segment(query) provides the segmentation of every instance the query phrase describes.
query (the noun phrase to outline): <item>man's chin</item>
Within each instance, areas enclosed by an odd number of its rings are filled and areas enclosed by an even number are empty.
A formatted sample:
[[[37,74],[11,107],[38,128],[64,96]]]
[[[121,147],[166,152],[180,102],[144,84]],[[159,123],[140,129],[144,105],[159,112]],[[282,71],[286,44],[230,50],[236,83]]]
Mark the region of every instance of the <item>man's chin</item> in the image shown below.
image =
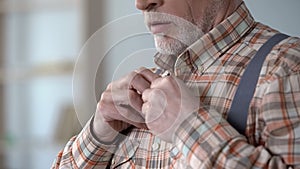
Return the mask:
[[[187,47],[187,45],[185,45],[178,40],[165,36],[155,36],[155,45],[158,52],[162,54],[171,55],[180,55]]]

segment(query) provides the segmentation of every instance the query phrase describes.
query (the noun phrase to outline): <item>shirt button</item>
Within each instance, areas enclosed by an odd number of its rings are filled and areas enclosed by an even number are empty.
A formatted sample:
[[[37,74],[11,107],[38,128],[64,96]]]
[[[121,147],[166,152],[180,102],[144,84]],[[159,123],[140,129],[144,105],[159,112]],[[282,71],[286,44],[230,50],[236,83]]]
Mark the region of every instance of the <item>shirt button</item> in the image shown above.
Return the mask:
[[[160,144],[158,143],[153,143],[152,145],[152,149],[153,151],[157,151],[160,147]]]
[[[204,71],[204,67],[203,66],[199,66],[198,69],[198,73],[202,74]]]

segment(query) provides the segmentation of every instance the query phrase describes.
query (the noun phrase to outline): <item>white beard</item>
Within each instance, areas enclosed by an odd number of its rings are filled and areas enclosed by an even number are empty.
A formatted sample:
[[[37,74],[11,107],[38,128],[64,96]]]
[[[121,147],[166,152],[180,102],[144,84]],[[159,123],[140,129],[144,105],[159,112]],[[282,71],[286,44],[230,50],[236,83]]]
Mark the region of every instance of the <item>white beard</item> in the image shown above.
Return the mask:
[[[187,32],[187,31],[184,33],[180,33],[179,36],[181,37],[175,37],[177,38],[166,36],[168,35],[154,35],[155,45],[156,48],[159,53],[170,55],[178,55],[182,53],[186,48],[192,44],[198,39],[202,36],[201,32]]]
[[[156,49],[157,49],[159,53],[170,55],[178,55],[183,52],[186,48],[192,44],[197,40],[203,36],[204,32],[200,29],[194,24],[182,18],[172,15],[164,13],[150,12],[146,13],[145,14],[145,19],[146,23],[153,20],[158,21],[166,22],[170,22],[173,24],[172,25],[168,31],[161,34],[155,34],[154,37]]]

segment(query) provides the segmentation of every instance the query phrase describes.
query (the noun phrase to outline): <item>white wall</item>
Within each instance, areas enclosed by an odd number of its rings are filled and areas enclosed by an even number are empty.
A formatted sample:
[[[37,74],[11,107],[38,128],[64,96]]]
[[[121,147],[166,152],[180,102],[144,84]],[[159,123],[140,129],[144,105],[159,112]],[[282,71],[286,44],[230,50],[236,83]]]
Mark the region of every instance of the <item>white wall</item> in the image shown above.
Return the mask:
[[[76,89],[73,91],[80,91],[75,95],[75,104],[78,108],[77,114],[81,123],[84,124],[94,112],[96,108],[96,103],[99,99],[100,95],[106,87],[112,80],[138,68],[142,66],[147,67],[153,67],[153,56],[155,52],[153,38],[149,33],[136,35],[135,29],[141,32],[148,32],[143,22],[142,13],[135,8],[135,0],[89,0],[88,2],[87,19],[88,26],[86,35],[91,36],[84,47],[82,54],[87,56],[81,56],[87,63],[82,65],[82,68],[88,71],[83,73],[83,78],[79,78],[79,83],[83,83],[83,85],[78,84],[78,86],[84,89]],[[133,14],[140,14],[138,19],[133,19],[129,22],[124,23],[124,17],[128,19],[128,16]],[[131,32],[130,36],[124,38],[121,32]],[[103,60],[100,55],[105,55]],[[112,28],[105,31],[107,27]],[[99,64],[98,64],[99,60],[103,61]],[[120,42],[115,43],[116,40]],[[117,26],[111,26],[112,25],[119,25]],[[95,66],[97,70],[94,70]]]
[[[128,73],[142,66],[145,67],[154,67],[153,60],[153,55],[155,54],[153,38],[150,34],[145,34],[140,36],[136,36],[133,34],[129,35],[132,36],[124,40],[118,44],[111,46],[111,50],[105,55],[105,57],[99,67],[95,83],[95,90],[99,98],[101,92],[106,88],[107,84],[113,80],[113,79],[117,79],[123,75]],[[104,1],[101,8],[103,9],[102,14],[102,25],[115,23],[121,21],[123,17],[129,17],[133,14],[141,14],[141,12],[135,8],[135,0],[110,0],[108,1]],[[134,22],[128,23],[121,28],[116,28],[117,32],[122,31],[122,29],[132,29],[128,26],[133,24],[133,28],[140,28],[137,30],[143,30],[148,32],[143,22],[143,18]],[[110,32],[106,38],[114,39],[117,37],[114,37],[115,32]],[[97,34],[102,30],[99,26]],[[122,40],[121,38],[118,40]]]
[[[298,36],[299,38],[300,34],[300,0],[249,0],[245,0],[245,2],[253,15],[257,21],[264,23],[280,31],[289,35]]]
[[[3,101],[5,106],[3,113],[5,118],[0,121],[5,124],[5,135],[1,136],[0,153],[5,152],[5,158],[6,168],[25,169],[32,169],[49,168],[59,151],[64,147],[56,142],[56,133],[63,133],[67,127],[65,123],[57,129],[58,119],[64,116],[64,107],[68,106],[72,107],[72,68],[63,65],[72,65],[81,45],[81,22],[80,18],[81,8],[78,3],[69,1],[60,2],[58,1],[53,3],[53,0],[43,0],[42,2],[26,1],[1,1],[1,5],[0,14],[3,19],[3,26],[0,31],[3,33],[3,41],[5,45],[3,63],[3,67],[0,67],[0,83],[4,88],[4,94]]]

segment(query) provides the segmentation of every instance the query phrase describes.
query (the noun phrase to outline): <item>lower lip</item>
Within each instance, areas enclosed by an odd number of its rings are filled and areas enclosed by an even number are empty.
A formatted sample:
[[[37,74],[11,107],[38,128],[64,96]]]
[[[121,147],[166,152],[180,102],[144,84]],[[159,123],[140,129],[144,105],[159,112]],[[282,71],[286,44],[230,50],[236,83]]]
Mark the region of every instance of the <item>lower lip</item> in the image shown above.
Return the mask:
[[[162,24],[159,24],[151,25],[150,29],[153,34],[158,34],[162,33],[167,32],[170,27],[170,23],[166,23]]]

